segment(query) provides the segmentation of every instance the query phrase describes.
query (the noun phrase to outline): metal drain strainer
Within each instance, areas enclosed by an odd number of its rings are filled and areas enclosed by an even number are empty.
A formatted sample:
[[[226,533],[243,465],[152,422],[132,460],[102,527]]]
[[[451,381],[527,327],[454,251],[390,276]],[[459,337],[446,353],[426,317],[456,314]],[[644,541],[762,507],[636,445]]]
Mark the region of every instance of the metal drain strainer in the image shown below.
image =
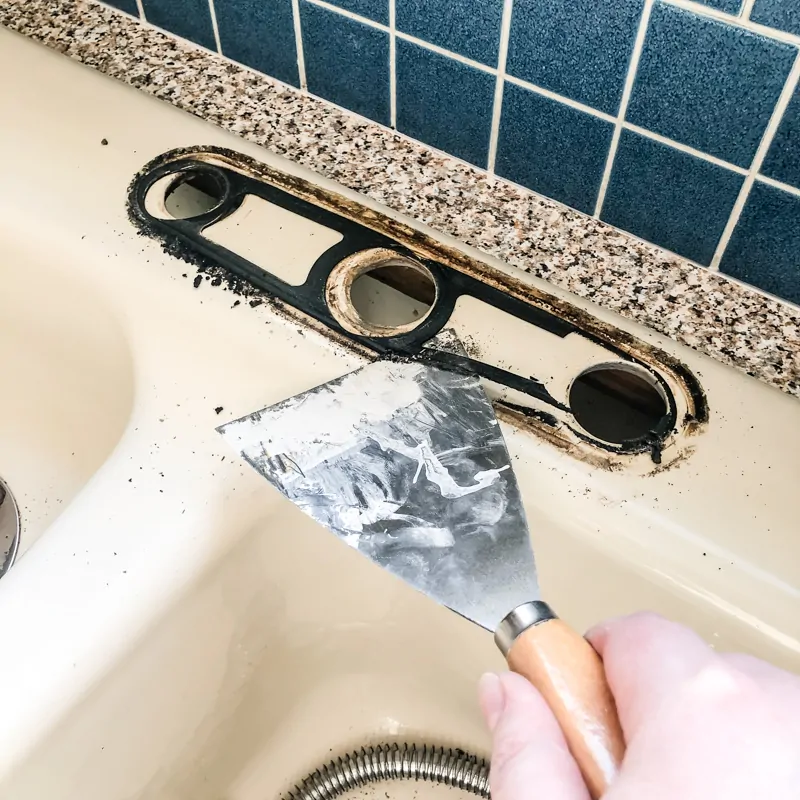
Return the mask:
[[[0,477],[0,576],[1,578],[13,563],[17,553],[20,537],[20,516],[18,506],[7,484]]]

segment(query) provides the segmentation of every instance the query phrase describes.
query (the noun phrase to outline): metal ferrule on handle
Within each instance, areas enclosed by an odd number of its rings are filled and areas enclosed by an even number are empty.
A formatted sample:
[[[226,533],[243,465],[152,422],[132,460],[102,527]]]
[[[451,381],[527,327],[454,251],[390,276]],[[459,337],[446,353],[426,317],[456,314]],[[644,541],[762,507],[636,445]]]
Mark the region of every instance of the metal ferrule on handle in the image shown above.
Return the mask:
[[[494,640],[504,657],[506,657],[515,641],[524,631],[531,627],[553,619],[558,618],[548,604],[542,601],[530,601],[517,607],[502,620],[495,631]]]

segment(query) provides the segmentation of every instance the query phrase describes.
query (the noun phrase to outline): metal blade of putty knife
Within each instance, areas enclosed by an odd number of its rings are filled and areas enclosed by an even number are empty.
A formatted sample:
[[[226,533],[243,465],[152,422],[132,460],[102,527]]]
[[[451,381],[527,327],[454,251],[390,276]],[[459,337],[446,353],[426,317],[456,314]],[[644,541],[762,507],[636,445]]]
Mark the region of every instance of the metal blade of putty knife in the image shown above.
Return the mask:
[[[544,695],[559,720],[593,795],[599,797],[613,778],[625,747],[600,660],[588,642],[565,626],[539,598],[538,583],[520,491],[498,420],[477,376],[453,373],[418,362],[377,361],[331,382],[220,427],[220,434],[270,483],[305,512],[371,560],[449,608],[492,631],[511,668],[529,678]]]

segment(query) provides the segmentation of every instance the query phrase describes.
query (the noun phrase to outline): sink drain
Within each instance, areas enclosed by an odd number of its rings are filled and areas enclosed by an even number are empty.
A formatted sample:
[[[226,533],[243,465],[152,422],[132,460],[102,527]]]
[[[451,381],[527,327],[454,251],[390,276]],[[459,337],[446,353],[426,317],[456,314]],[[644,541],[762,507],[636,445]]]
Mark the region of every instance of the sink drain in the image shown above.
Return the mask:
[[[12,566],[17,553],[20,536],[20,518],[18,506],[7,484],[0,477],[0,578]]]

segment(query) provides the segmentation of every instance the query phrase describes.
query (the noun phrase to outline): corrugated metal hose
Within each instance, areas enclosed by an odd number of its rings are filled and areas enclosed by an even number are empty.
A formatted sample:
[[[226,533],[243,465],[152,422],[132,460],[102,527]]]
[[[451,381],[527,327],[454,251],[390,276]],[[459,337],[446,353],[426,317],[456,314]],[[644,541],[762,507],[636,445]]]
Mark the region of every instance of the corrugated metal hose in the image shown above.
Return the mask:
[[[489,765],[485,760],[462,750],[394,743],[367,747],[340,757],[317,769],[286,794],[284,800],[333,800],[353,789],[384,781],[412,780],[443,784],[464,790],[483,798],[490,798],[489,783]]]

